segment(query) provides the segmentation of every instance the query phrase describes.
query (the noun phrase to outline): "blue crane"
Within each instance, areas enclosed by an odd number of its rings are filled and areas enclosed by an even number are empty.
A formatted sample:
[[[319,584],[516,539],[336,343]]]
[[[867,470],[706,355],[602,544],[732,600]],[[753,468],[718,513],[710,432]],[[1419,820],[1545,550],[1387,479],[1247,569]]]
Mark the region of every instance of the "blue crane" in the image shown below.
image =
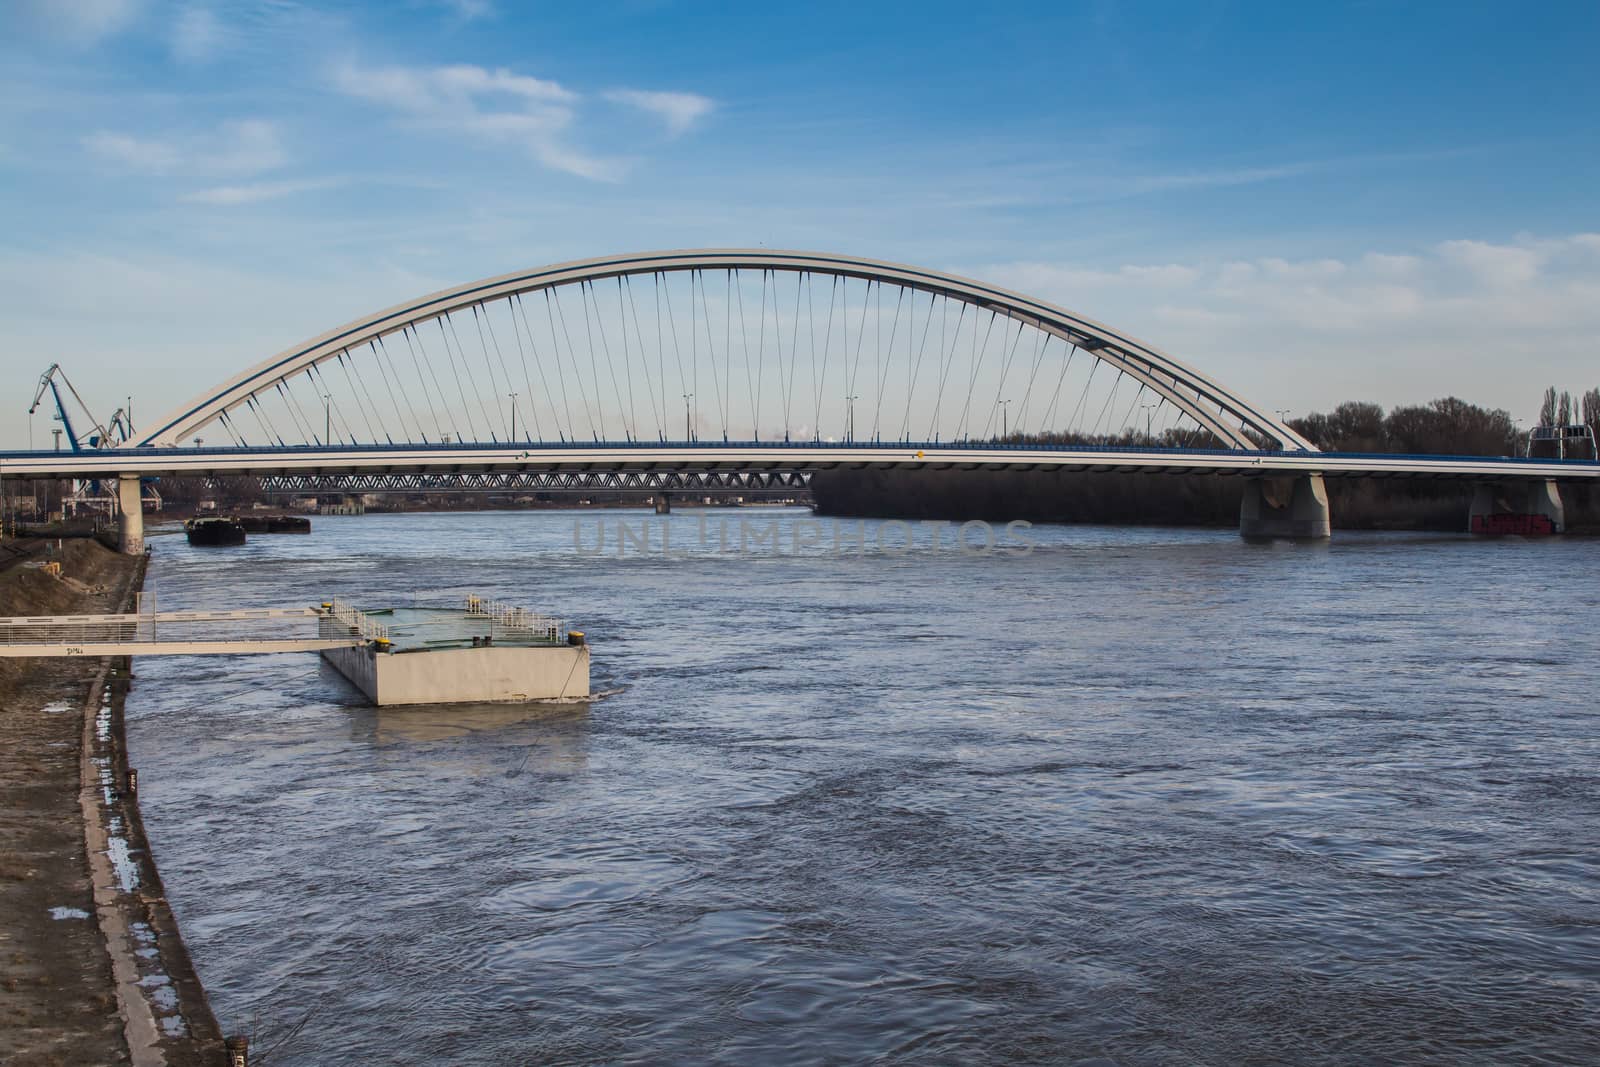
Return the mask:
[[[119,442],[93,415],[58,363],[53,363],[40,377],[37,390],[28,414],[33,415],[39,407],[47,389],[51,393],[56,409],[55,419],[62,423],[71,451],[76,452],[107,447]],[[90,429],[81,435],[75,429],[64,398],[57,381],[64,385],[81,412],[90,422]],[[120,441],[125,441],[132,433],[131,421],[122,408],[112,418],[112,428],[120,433]]]

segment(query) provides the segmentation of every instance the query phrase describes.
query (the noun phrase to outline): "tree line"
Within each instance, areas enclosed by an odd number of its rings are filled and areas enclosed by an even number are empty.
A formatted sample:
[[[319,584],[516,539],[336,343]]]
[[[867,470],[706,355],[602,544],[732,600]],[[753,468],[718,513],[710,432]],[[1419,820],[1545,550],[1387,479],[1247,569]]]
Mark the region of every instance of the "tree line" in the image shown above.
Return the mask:
[[[1289,425],[1323,451],[1379,453],[1519,456],[1528,453],[1528,437],[1507,410],[1481,407],[1452,396],[1421,405],[1397,407],[1387,412],[1374,402],[1345,402],[1330,411],[1288,420]],[[1600,438],[1600,387],[1577,395],[1550,387],[1544,393],[1538,423],[1544,427],[1589,426]],[[1570,458],[1595,458],[1585,455]]]

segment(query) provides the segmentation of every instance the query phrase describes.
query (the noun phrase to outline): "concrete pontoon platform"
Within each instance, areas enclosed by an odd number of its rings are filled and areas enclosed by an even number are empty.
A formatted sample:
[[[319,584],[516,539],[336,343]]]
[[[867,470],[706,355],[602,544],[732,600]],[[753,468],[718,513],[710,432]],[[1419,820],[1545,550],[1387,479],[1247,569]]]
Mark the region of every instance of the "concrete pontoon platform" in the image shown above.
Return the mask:
[[[583,633],[568,630],[563,621],[476,597],[468,597],[462,607],[414,606],[362,611],[336,600],[323,606],[323,625],[329,632],[357,630],[367,639],[361,646],[327,649],[322,656],[378,706],[454,703],[515,702],[586,697],[590,692],[590,653]]]

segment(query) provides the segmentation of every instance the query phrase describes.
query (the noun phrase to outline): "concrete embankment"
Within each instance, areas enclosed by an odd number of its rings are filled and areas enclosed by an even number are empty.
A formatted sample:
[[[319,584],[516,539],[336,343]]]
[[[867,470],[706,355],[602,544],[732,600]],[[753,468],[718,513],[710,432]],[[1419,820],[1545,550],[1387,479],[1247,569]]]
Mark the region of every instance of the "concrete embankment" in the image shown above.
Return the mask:
[[[127,659],[0,659],[0,1062],[21,1065],[81,1064],[194,1065],[226,1062],[218,1028],[187,956],[148,848],[127,768],[122,726],[122,703],[131,680]],[[133,595],[143,581],[143,559],[126,558],[86,539],[65,541],[58,552],[37,544],[31,557],[0,570],[0,616],[131,611]],[[35,565],[47,559],[63,564],[60,578]]]
[[[819,514],[837,516],[961,521],[970,520],[1189,526],[1233,527],[1238,525],[1244,478],[1207,474],[899,469],[817,471],[810,484]],[[1462,480],[1329,478],[1326,485],[1334,529],[1466,532],[1475,485]],[[1568,533],[1600,533],[1600,487],[1563,483]]]

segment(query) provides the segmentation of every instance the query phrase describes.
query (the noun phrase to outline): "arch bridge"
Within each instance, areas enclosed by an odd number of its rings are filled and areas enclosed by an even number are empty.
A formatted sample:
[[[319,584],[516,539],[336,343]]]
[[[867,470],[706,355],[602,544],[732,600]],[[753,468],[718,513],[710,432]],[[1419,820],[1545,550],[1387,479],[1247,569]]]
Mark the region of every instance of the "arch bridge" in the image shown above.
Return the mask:
[[[1327,535],[1323,475],[1446,476],[1538,482],[1600,474],[1595,465],[1502,459],[1328,455],[1232,388],[1145,342],[1065,308],[974,280],[900,264],[826,254],[758,249],[712,249],[590,259],[494,277],[432,294],[353,321],[252,366],[165,414],[150,431],[120,447],[79,454],[0,455],[0,475],[106,477],[169,474],[254,474],[300,484],[336,477],[399,487],[447,474],[583,480],[603,475],[659,486],[684,477],[798,479],[830,467],[901,466],[1203,471],[1299,479],[1283,492],[1245,497],[1261,513],[1256,532]]]

